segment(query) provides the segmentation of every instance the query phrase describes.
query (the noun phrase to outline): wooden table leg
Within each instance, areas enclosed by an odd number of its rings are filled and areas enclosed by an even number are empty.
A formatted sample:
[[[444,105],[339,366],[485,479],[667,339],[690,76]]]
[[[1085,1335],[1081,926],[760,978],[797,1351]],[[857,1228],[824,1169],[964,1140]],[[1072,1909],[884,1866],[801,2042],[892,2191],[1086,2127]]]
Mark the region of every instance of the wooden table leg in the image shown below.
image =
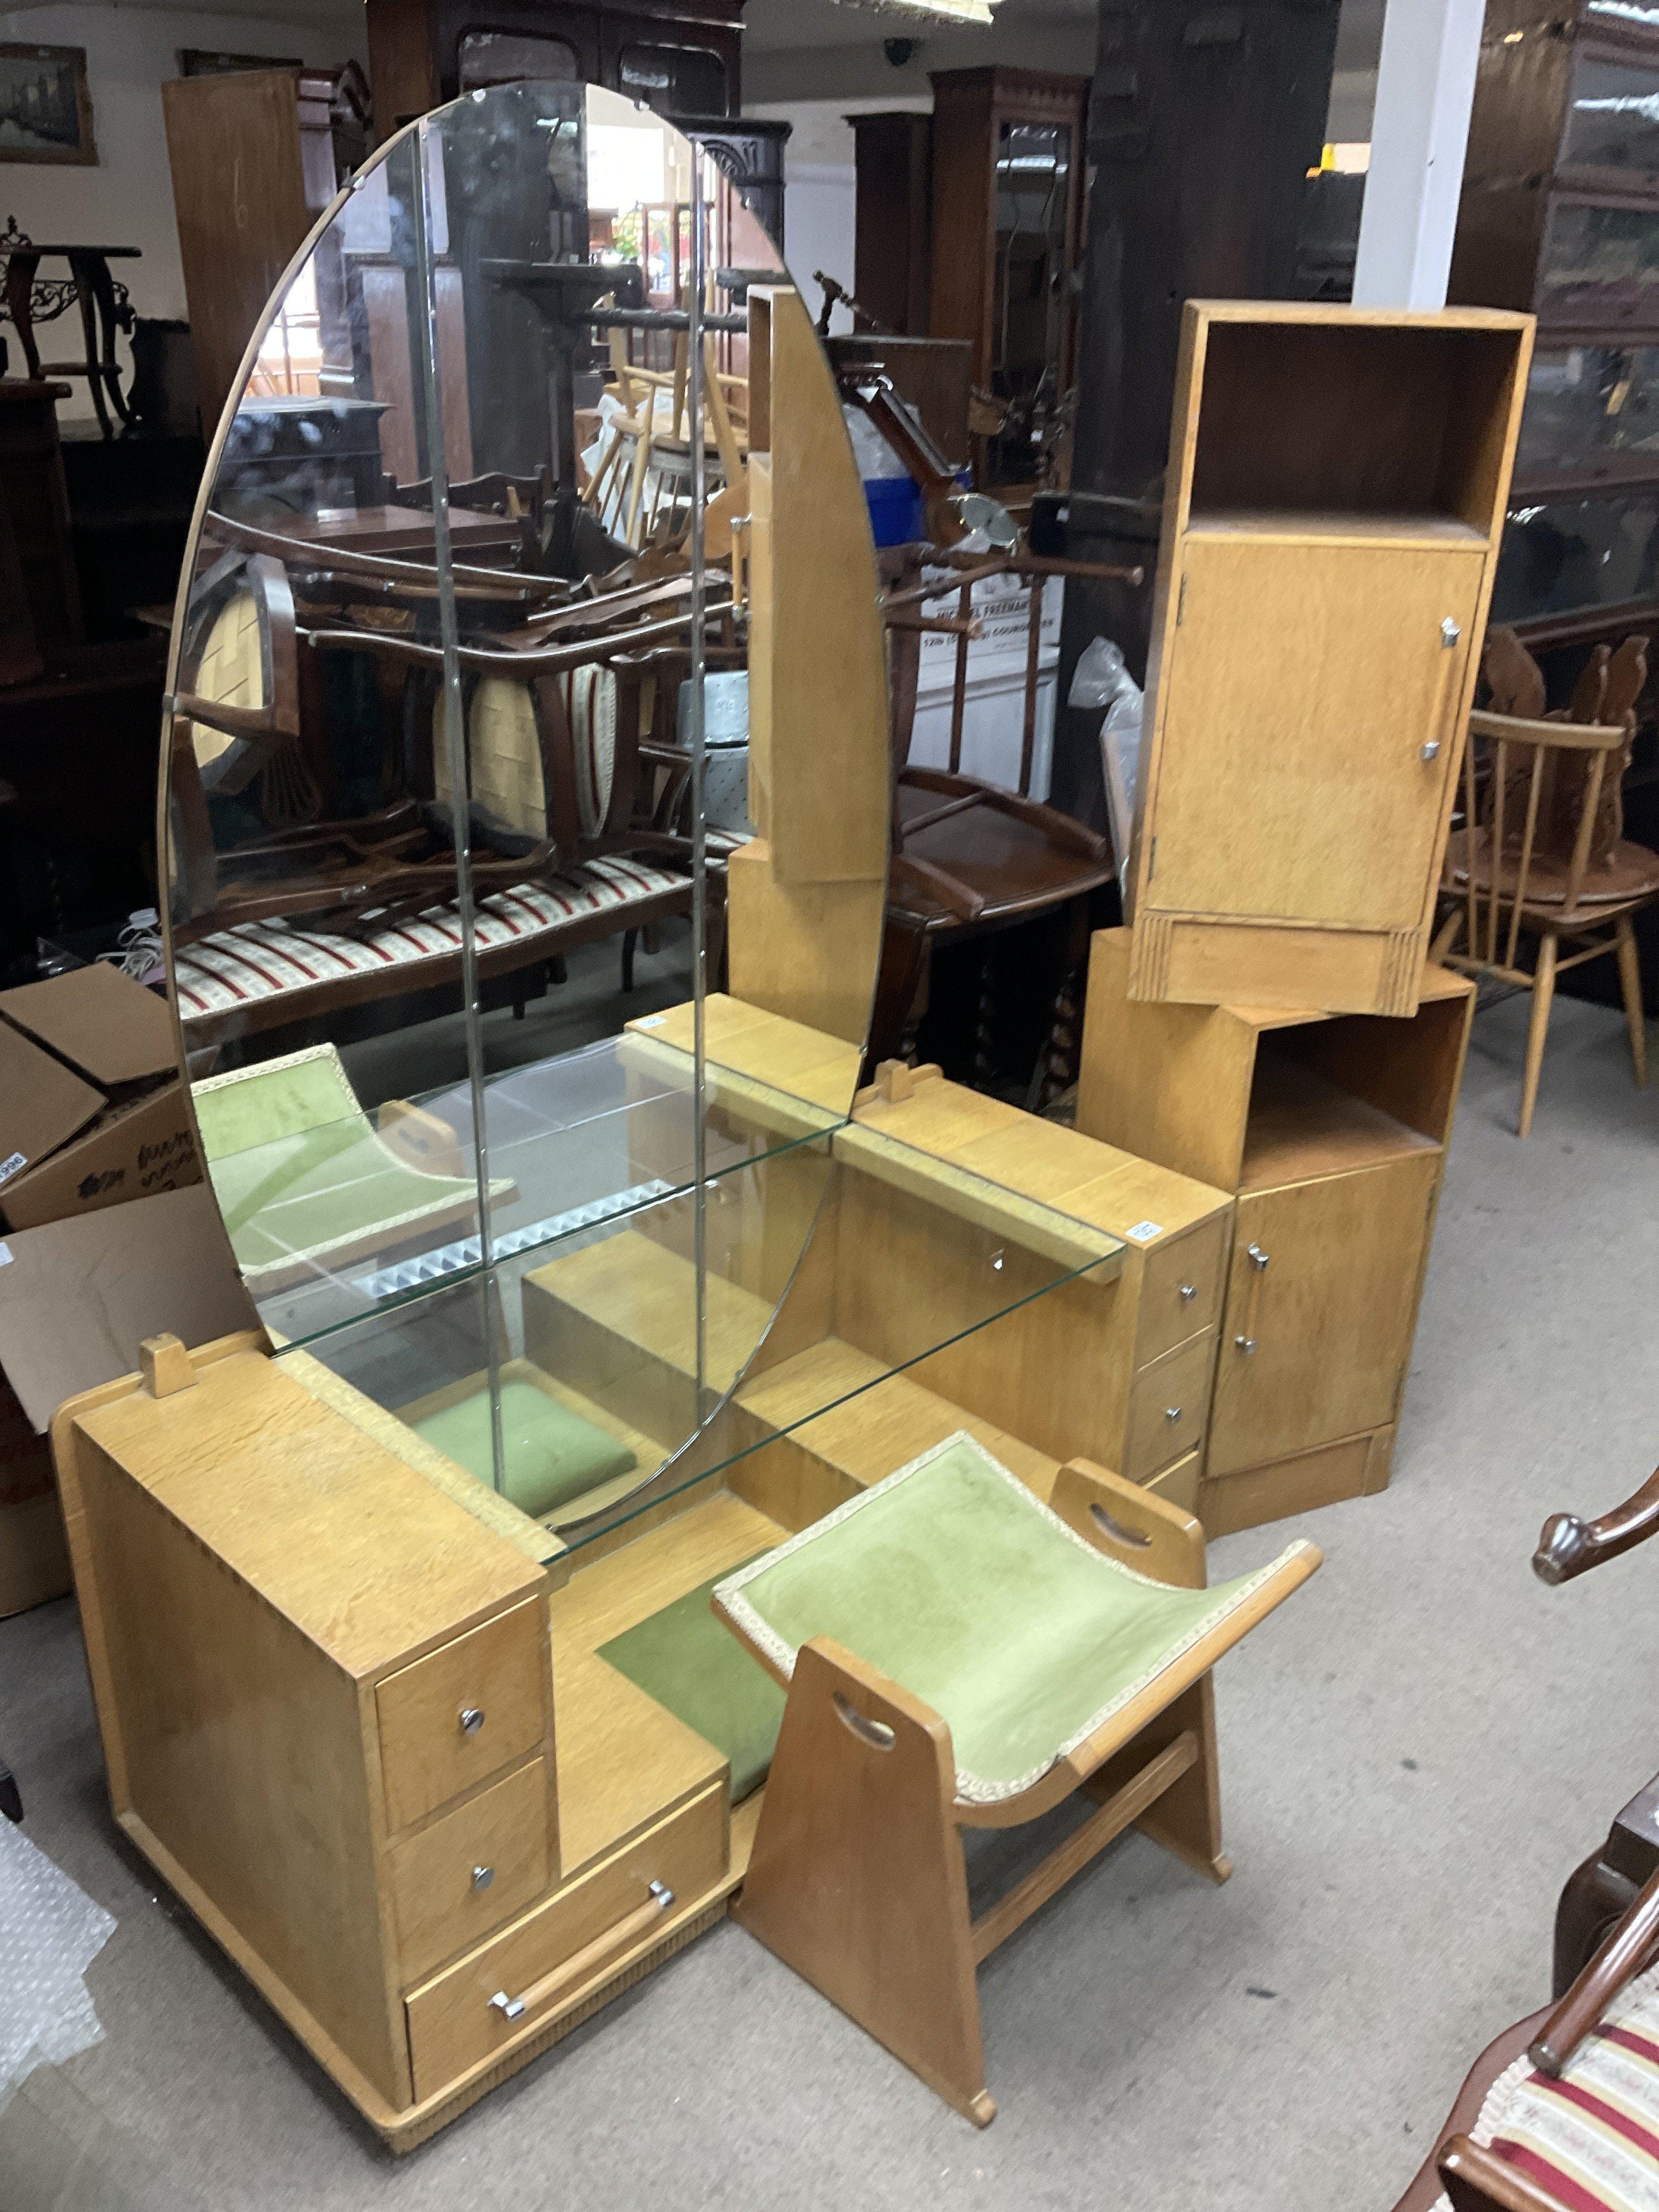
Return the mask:
[[[84,301],[88,289],[95,308],[98,330],[95,343],[84,307],[83,325],[88,325],[88,360],[96,404],[100,378],[110,402],[124,425],[131,422],[131,413],[120,389],[120,370],[115,350],[117,331],[122,325],[122,312],[116,301],[115,283],[102,254],[72,255],[70,259],[78,293]]]
[[[82,347],[90,394],[103,438],[109,439],[113,435],[100,364],[95,293],[85,256],[68,256],[82,332]]]
[[[32,291],[40,257],[36,252],[14,250],[8,258],[6,278],[6,306],[22,347],[28,378],[40,381],[42,373],[39,352],[34,340],[31,307]]]

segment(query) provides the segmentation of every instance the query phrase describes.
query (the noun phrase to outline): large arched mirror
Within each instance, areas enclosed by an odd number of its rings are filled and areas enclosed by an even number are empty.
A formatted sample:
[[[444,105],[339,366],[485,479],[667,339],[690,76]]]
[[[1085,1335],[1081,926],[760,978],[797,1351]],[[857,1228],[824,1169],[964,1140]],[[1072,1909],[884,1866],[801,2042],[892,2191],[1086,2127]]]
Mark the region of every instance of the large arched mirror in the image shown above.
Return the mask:
[[[283,1363],[522,1542],[587,1545],[1049,1285],[1079,1261],[1071,1232],[1027,1223],[1010,1247],[1005,1207],[953,1188],[950,1257],[939,1257],[940,1189],[895,1140],[850,1125],[880,951],[891,799],[884,621],[866,501],[836,379],[766,234],[708,155],[659,117],[594,87],[539,82],[482,88],[400,133],[358,176],[278,286],[216,443],[176,624],[164,788],[172,981],[205,1159],[243,1275]],[[906,1240],[935,1255],[902,1299],[871,1298],[870,1282]],[[918,445],[879,377],[850,383],[904,451]]]
[[[550,82],[488,87],[410,126],[361,171],[276,290],[213,449],[175,625],[163,787],[172,982],[205,1156],[236,1257],[275,1346],[322,1391],[398,1419],[401,1448],[465,1473],[568,1543],[604,1531],[734,1446],[708,1425],[773,1322],[836,1171],[828,1138],[851,1112],[879,953],[889,808],[884,637],[867,514],[832,374],[769,237],[707,156],[661,118],[598,88]]]

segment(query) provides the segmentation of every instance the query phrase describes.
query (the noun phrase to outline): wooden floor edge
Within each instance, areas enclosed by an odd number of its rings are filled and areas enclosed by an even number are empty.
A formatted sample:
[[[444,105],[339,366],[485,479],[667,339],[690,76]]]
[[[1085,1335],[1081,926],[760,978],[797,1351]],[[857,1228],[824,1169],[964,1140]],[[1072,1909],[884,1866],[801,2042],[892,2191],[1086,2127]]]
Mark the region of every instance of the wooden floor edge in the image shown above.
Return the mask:
[[[393,2152],[401,2155],[419,2147],[471,2106],[725,1917],[741,1874],[731,1872],[678,1913],[659,1936],[605,1966],[555,2011],[425,2102],[397,2109],[380,2094],[283,1981],[274,1973],[137,1813],[118,1814],[118,1823],[208,1934],[246,1978],[324,2072]]]

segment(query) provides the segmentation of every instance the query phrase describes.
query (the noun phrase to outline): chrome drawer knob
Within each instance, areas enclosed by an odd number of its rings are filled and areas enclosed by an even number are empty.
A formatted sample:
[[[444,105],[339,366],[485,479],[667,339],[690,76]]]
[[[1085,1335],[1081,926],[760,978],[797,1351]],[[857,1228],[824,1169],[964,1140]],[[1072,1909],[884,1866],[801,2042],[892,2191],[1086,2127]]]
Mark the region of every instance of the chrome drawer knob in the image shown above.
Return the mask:
[[[476,1735],[484,1725],[486,1715],[483,1709],[474,1706],[464,1706],[459,1713],[459,1725],[462,1733],[468,1735]]]
[[[1440,740],[1425,742],[1420,747],[1420,758],[1425,762],[1431,762],[1438,757],[1442,749]]]
[[[489,2000],[490,2008],[498,2011],[508,2022],[522,2018],[526,2008],[523,1999],[509,1996],[504,1990],[495,1993]]]
[[[1455,619],[1449,617],[1443,620],[1440,628],[1440,637],[1443,648],[1449,650],[1455,647],[1461,639],[1461,627]]]
[[[495,1879],[495,1870],[493,1867],[486,1864],[479,1864],[473,1867],[471,1879],[472,1889],[477,1893],[486,1890],[492,1885]]]
[[[1173,1424],[1179,1421],[1182,1415],[1182,1409],[1179,1405],[1165,1407],[1165,1419]]]
[[[1253,1242],[1247,1246],[1247,1256],[1257,1269],[1264,1269],[1269,1263],[1269,1255],[1258,1244]]]
[[[1237,1349],[1246,1356],[1252,1354],[1256,1347],[1256,1340],[1240,1334],[1234,1338],[1235,1345]]]
[[[1194,1299],[1197,1294],[1197,1285],[1191,1284],[1182,1284],[1179,1287],[1179,1297],[1183,1304],[1188,1304]]]

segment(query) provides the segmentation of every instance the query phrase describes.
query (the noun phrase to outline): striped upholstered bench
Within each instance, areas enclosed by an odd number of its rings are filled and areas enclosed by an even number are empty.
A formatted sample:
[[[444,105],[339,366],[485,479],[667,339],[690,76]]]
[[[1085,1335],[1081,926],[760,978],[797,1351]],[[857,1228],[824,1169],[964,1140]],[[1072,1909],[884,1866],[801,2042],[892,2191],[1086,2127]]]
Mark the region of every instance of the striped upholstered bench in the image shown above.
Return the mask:
[[[279,1029],[344,1008],[453,983],[460,975],[462,932],[456,906],[440,904],[392,927],[348,937],[283,921],[251,922],[204,936],[180,948],[174,964],[177,997],[187,1042],[193,1046]],[[630,855],[599,858],[558,876],[487,896],[477,907],[476,937],[479,976],[487,981],[568,952],[580,945],[690,911],[692,882],[686,872]]]

